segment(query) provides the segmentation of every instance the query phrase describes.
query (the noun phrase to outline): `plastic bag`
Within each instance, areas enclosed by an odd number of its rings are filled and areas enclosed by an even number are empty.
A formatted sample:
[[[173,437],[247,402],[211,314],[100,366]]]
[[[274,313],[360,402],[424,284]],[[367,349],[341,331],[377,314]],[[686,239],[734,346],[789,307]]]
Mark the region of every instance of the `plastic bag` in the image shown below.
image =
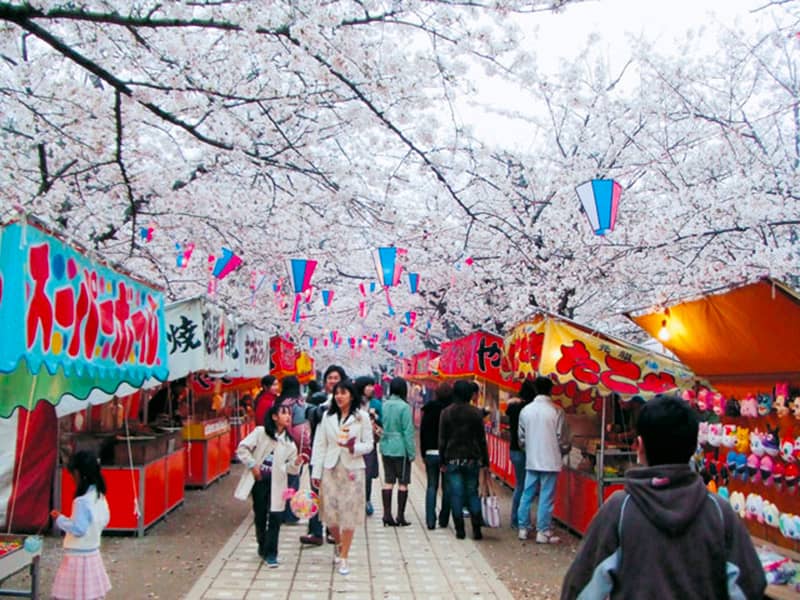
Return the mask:
[[[498,528],[501,526],[500,517],[500,510],[497,496],[493,495],[481,497],[481,506],[483,521],[486,526],[492,528]]]

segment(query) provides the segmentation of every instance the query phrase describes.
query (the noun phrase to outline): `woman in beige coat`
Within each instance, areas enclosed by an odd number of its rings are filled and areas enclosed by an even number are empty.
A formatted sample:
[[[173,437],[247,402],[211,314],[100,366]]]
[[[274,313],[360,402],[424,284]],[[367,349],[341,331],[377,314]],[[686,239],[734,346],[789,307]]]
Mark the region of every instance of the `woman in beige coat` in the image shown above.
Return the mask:
[[[346,576],[349,572],[347,561],[355,527],[363,521],[365,506],[364,488],[365,464],[362,457],[374,448],[372,426],[368,413],[360,408],[360,399],[353,383],[349,379],[335,384],[333,401],[317,428],[312,453],[312,486],[321,486],[322,506],[322,519],[327,524],[336,543],[335,561],[339,566],[339,573]]]
[[[298,474],[303,457],[297,455],[297,448],[286,432],[291,423],[291,409],[276,402],[267,413],[264,425],[257,427],[239,443],[237,450],[237,456],[248,469],[243,473],[235,492],[235,497],[244,500],[248,495],[252,497],[256,535],[259,555],[270,568],[276,568],[278,564],[277,556],[279,531],[285,504],[284,493],[287,487],[287,474]]]

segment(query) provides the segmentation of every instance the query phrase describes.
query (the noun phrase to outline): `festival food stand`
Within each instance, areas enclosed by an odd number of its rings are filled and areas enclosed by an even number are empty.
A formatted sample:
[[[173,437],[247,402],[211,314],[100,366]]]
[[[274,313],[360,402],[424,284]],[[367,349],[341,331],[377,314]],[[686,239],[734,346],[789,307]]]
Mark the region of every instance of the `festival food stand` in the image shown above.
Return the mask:
[[[115,393],[130,393],[154,378],[162,381],[167,377],[166,344],[162,292],[91,257],[83,249],[72,247],[35,221],[7,225],[2,231],[0,291],[0,317],[6,329],[6,340],[0,349],[0,414],[6,423],[26,415],[24,430],[16,434],[16,453],[12,461],[13,479],[5,521],[9,530],[17,525],[14,517],[35,507],[40,531],[48,522],[50,493],[40,489],[34,498],[25,498],[24,488],[35,480],[39,486],[55,482],[54,507],[69,515],[73,496],[66,482],[72,479],[57,467],[59,432],[54,407],[82,406],[110,400]],[[151,506],[148,494],[127,476],[108,497],[111,513],[110,530],[137,514],[160,512],[166,492],[163,483],[154,493],[162,499]],[[70,441],[69,451],[75,451],[77,435],[69,429],[63,433]],[[29,418],[49,406],[53,418],[37,419]],[[47,460],[40,453],[42,448],[53,448]],[[32,455],[38,459],[32,464],[25,459]]]
[[[627,315],[637,324],[667,347],[713,387],[711,391],[701,390],[685,396],[696,408],[701,420],[700,438],[704,453],[700,461],[709,484],[730,497],[731,504],[744,520],[749,532],[757,538],[796,552],[800,549],[800,498],[798,490],[800,446],[800,294],[777,280],[766,278],[754,282],[705,294],[701,297],[675,303],[656,311]]]
[[[617,432],[612,429],[615,402],[624,402],[635,396],[645,399],[659,393],[690,387],[693,381],[693,374],[678,362],[586,327],[562,317],[546,313],[538,313],[515,326],[505,340],[501,372],[519,379],[540,374],[551,377],[557,383],[551,396],[564,407],[572,435],[573,447],[557,480],[554,517],[573,530],[583,534],[603,501],[617,489],[621,489],[624,471],[636,461],[628,432]]]
[[[39,599],[39,566],[41,554],[41,539],[37,536],[27,537],[14,534],[0,534],[0,582],[23,570],[28,569],[31,581],[29,590],[23,590],[0,588],[0,596],[28,597],[34,599]]]
[[[190,392],[188,417],[183,420],[182,435],[185,460],[184,483],[185,487],[206,487],[230,471],[231,456],[230,425],[227,415],[214,408],[214,394],[225,394],[218,386],[214,376],[223,376],[236,371],[239,365],[240,348],[237,344],[237,323],[221,309],[204,298],[195,297],[168,305],[166,309],[166,319],[170,334],[169,377],[170,381],[187,378]]]
[[[409,404],[411,405],[415,426],[419,427],[421,419],[422,406],[433,397],[438,381],[438,362],[439,352],[432,350],[426,350],[412,356],[409,361],[409,372],[403,377],[413,384],[409,392]]]
[[[514,470],[510,458],[510,437],[504,417],[505,408],[508,398],[519,389],[519,383],[500,371],[503,349],[503,339],[496,335],[480,330],[464,337],[440,344],[441,354],[438,359],[438,371],[441,378],[456,378],[473,380],[480,386],[479,405],[489,412],[491,424],[487,429],[487,440],[490,462],[490,470],[503,481],[513,487],[515,482]]]

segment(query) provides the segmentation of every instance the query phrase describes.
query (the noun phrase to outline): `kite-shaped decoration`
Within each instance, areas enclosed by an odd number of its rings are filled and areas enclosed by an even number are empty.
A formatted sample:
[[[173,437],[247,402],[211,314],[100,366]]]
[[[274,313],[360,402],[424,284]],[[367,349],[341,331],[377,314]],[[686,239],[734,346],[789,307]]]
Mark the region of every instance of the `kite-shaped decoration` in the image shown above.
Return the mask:
[[[317,265],[317,261],[313,260],[299,259],[290,259],[289,270],[295,295],[295,301],[292,315],[292,319],[295,323],[300,321],[300,303],[305,292],[310,289],[312,276]]]
[[[576,190],[590,224],[597,235],[603,235],[613,230],[616,222],[618,207],[621,195],[622,187],[618,182],[610,179],[593,179],[578,186]]]
[[[195,247],[194,243],[188,243],[184,245],[176,242],[175,248],[178,253],[176,259],[176,266],[183,269],[187,268],[194,249]]]
[[[395,313],[389,293],[389,288],[399,284],[403,268],[398,260],[398,256],[405,255],[407,250],[394,247],[379,247],[376,251],[374,256],[376,269],[379,280],[384,289],[386,296],[389,316],[393,316]]]
[[[417,293],[418,289],[419,281],[419,273],[413,272],[408,272],[408,281],[410,293],[413,294]]]
[[[334,290],[321,290],[321,294],[324,306],[326,307],[330,307],[332,301],[334,296]]]
[[[222,250],[222,256],[217,258],[213,268],[212,274],[216,279],[221,280],[234,271],[242,264],[242,259],[232,251],[230,249],[223,247]]]
[[[146,227],[140,227],[139,231],[141,239],[148,243],[152,241],[153,238],[154,228],[153,226],[148,226]]]
[[[417,315],[415,311],[408,311],[404,314],[404,318],[406,325],[413,328],[416,320]]]

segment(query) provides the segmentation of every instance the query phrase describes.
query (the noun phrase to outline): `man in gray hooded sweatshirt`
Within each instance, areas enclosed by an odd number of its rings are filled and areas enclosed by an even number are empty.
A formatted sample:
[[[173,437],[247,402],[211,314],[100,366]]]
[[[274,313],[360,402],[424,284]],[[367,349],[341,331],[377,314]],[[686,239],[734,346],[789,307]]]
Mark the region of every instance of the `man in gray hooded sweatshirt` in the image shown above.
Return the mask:
[[[675,396],[659,396],[642,407],[637,425],[638,461],[649,466],[628,470],[625,489],[614,493],[596,515],[563,582],[561,599],[644,599],[649,598],[691,600],[762,598],[766,585],[764,573],[746,528],[726,501],[706,489],[700,476],[687,465],[697,445],[698,420],[687,403]]]

